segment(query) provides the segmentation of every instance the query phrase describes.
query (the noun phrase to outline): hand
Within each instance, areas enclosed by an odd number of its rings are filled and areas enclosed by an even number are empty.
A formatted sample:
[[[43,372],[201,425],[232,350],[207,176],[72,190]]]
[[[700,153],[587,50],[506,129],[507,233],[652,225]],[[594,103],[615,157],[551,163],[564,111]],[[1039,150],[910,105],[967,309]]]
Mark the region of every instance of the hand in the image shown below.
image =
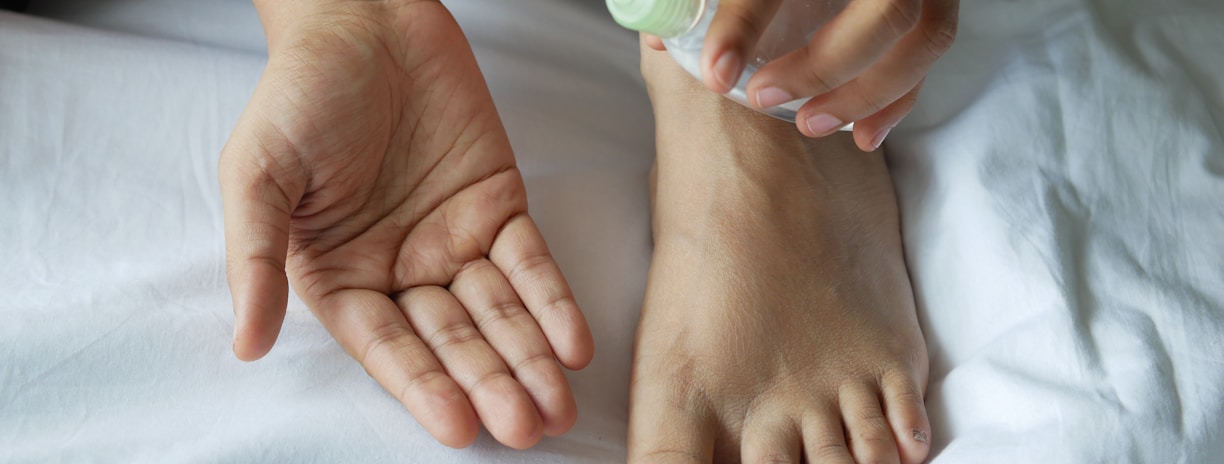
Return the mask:
[[[643,69],[654,106],[658,149],[653,198],[654,253],[635,344],[630,393],[629,460],[633,463],[777,462],[918,464],[930,453],[930,429],[923,400],[929,370],[903,254],[896,200],[882,154],[860,154],[843,134],[816,140],[798,136],[787,124],[753,112],[701,88],[664,54],[643,50]]]
[[[236,316],[234,353],[246,361],[262,357],[274,343],[284,317],[289,282],[335,339],[441,443],[459,448],[474,441],[482,421],[494,437],[510,447],[523,448],[569,429],[577,418],[573,396],[557,362],[576,370],[590,361],[594,342],[568,287],[528,212],[524,187],[506,135],[468,44],[448,11],[437,1],[364,2],[339,0],[306,2],[273,0],[258,5],[269,36],[269,62],[254,95],[221,155],[220,173],[225,211],[227,270]]]
[[[766,108],[799,98],[814,97],[797,113],[796,124],[800,132],[810,137],[826,136],[853,121],[855,145],[866,152],[876,149],[895,125],[913,108],[925,76],[933,64],[954,43],[958,18],[958,0],[851,0],[843,11],[816,33],[807,46],[775,60],[760,69],[749,82],[746,95],[760,108]],[[760,35],[772,19],[782,0],[721,0],[706,37],[701,62],[703,81],[708,88],[719,93],[727,93],[738,79]],[[653,38],[647,42],[652,48],[662,49],[661,41]]]

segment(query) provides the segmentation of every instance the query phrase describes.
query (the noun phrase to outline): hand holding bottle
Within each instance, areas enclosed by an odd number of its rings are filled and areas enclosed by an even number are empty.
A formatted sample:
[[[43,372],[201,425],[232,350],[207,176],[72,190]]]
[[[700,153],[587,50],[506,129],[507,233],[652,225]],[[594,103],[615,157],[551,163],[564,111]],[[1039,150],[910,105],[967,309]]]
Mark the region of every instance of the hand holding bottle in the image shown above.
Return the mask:
[[[855,141],[859,148],[868,151],[876,149],[891,129],[912,109],[926,74],[934,63],[954,42],[958,19],[958,0],[850,0],[845,8],[814,34],[805,46],[784,55],[762,67],[752,77],[744,91],[747,102],[761,110],[791,101],[811,97],[798,111],[795,118],[798,129],[808,137],[826,136],[853,121]],[[725,94],[733,88],[753,55],[759,39],[784,3],[800,0],[721,0],[706,33],[700,61],[702,80],[707,88]],[[656,49],[664,49],[662,40],[650,36],[646,43]]]

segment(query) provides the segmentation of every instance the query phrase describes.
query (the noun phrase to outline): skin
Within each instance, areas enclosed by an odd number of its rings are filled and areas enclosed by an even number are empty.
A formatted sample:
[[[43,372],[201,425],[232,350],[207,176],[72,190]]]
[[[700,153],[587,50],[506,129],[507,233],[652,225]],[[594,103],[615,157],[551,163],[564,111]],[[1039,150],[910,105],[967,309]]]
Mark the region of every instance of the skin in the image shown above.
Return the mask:
[[[896,200],[882,155],[860,153],[846,134],[814,140],[800,136],[788,124],[765,117],[705,91],[662,53],[644,48],[642,65],[655,109],[658,157],[653,204],[655,250],[635,346],[630,397],[629,461],[635,463],[919,463],[928,456],[931,432],[923,401],[929,366],[903,257]]]
[[[220,174],[225,211],[227,270],[236,316],[234,353],[243,360],[256,360],[271,350],[283,321],[289,283],[337,341],[441,443],[458,448],[473,443],[482,423],[496,439],[510,447],[527,448],[544,436],[564,433],[575,423],[577,411],[561,366],[579,370],[591,360],[593,347],[590,331],[527,209],[524,186],[503,127],[465,37],[446,9],[437,1],[270,1],[256,3],[268,34],[269,62],[252,98],[220,157]]]
[[[505,445],[521,449],[568,430],[576,420],[575,400],[560,368],[581,369],[594,353],[590,331],[527,209],[523,183],[500,120],[466,40],[446,9],[435,0],[256,0],[269,44],[269,65],[221,156],[219,169],[225,210],[227,269],[235,310],[234,353],[242,360],[257,360],[271,349],[281,329],[290,285],[344,348],[441,443],[458,448],[472,443],[482,425]],[[644,63],[660,127],[659,182],[655,258],[635,356],[629,448],[634,460],[649,462],[770,457],[797,462],[796,457],[915,462],[926,456],[929,429],[921,403],[928,368],[901,257],[894,199],[881,158],[857,156],[850,140],[804,141],[790,128],[726,103],[647,53]],[[855,125],[866,130],[896,123],[916,94],[916,83],[907,103],[876,104],[878,112]],[[892,57],[906,40],[869,42]],[[700,145],[685,146],[680,136],[713,133]],[[752,40],[749,35],[719,32],[713,40]],[[802,95],[821,88],[786,82]],[[765,155],[747,164],[741,154]],[[917,25],[929,22],[925,5]]]
[[[841,12],[817,32],[807,45],[773,61],[760,69],[748,83],[747,96],[757,107],[766,108],[795,99],[813,97],[799,110],[795,125],[801,133],[810,137],[826,136],[854,121],[854,141],[863,152],[878,149],[888,134],[913,108],[925,77],[932,66],[954,43],[958,21],[958,0],[851,0]],[[781,0],[720,0],[717,12],[706,35],[701,61],[702,81],[708,89],[720,93],[728,93],[737,81],[761,34],[772,20]],[[656,50],[663,50],[662,40],[651,36],[646,43]]]

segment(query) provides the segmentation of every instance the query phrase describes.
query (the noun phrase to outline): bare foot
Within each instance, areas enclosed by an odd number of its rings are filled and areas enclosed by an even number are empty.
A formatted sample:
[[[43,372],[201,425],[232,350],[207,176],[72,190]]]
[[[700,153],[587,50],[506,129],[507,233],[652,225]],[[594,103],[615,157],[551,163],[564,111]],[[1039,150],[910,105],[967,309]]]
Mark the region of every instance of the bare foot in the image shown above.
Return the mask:
[[[882,155],[859,153],[848,135],[809,141],[788,124],[757,115],[706,91],[658,52],[643,48],[643,70],[650,87],[659,133],[654,216],[655,251],[636,341],[632,375],[629,447],[630,462],[919,463],[929,454],[930,428],[923,401],[929,367],[903,257],[895,197]]]

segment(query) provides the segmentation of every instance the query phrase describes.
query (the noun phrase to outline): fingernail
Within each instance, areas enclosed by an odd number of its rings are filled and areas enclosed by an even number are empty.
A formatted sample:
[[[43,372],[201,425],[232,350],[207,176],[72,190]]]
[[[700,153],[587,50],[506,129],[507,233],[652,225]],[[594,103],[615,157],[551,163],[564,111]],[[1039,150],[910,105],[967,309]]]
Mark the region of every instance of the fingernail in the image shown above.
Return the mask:
[[[741,71],[740,67],[741,63],[736,53],[731,51],[726,51],[720,56],[715,63],[714,70],[720,82],[724,86],[725,92],[734,87]]]
[[[846,123],[834,116],[823,113],[818,113],[808,117],[805,121],[809,131],[812,136],[821,136],[845,125]]]
[[[758,108],[770,108],[790,101],[796,99],[791,95],[782,89],[775,87],[770,87],[756,92],[756,102]]]
[[[885,127],[876,133],[872,140],[873,151],[881,146],[884,140],[891,131],[892,127]]]
[[[923,443],[928,443],[928,438],[926,434],[922,431],[916,429],[911,431],[912,433],[912,438],[916,441]]]

